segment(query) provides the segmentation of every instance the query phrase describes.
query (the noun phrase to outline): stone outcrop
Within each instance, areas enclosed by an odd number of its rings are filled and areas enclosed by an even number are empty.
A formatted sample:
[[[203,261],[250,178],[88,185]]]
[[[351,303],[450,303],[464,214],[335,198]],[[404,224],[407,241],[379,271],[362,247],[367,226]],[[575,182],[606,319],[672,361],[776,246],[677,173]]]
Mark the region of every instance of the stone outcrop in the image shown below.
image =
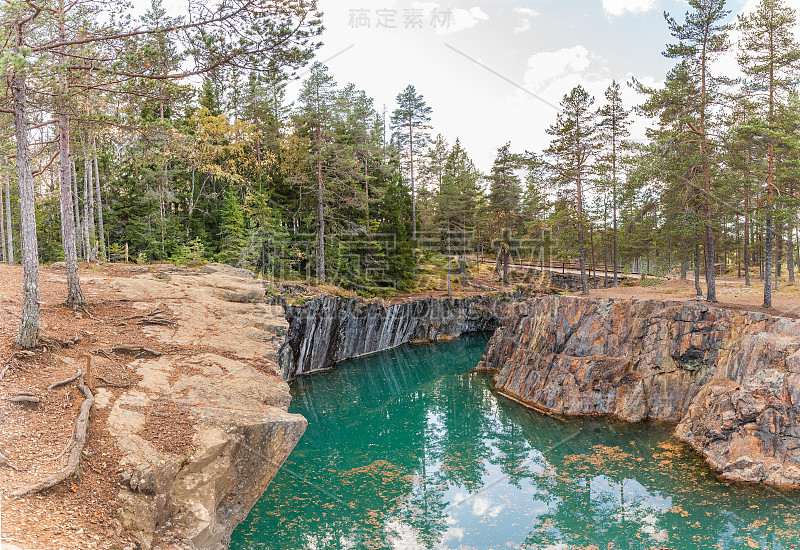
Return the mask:
[[[800,488],[800,321],[715,307],[699,302],[634,301],[554,296],[542,296],[508,306],[479,366],[496,371],[495,389],[534,408],[567,415],[612,415],[627,421],[662,420],[676,422],[676,436],[694,446],[725,478]]]
[[[508,303],[521,298],[518,294],[496,294],[455,299],[429,297],[387,305],[381,301],[327,296],[313,298],[300,305],[286,305],[286,315],[289,325],[286,341],[280,350],[279,361],[283,380],[290,380],[299,375],[330,369],[333,365],[346,359],[385,350],[410,342],[428,342],[451,339],[465,333],[492,330],[496,328],[499,315]]]
[[[156,357],[145,354],[129,365],[133,385],[115,400],[108,392],[98,394],[99,407],[109,408],[107,427],[122,455],[119,466],[124,484],[120,494],[122,523],[135,534],[143,548],[183,548],[226,549],[232,531],[247,515],[305,431],[307,422],[302,416],[286,412],[290,401],[288,385],[277,378],[277,352],[288,328],[282,308],[259,303],[247,303],[246,297],[264,297],[264,288],[247,272],[223,266],[207,266],[201,273],[177,270],[169,275],[148,273],[107,282],[145,313],[156,305],[169,311],[173,324],[142,327],[144,333],[164,346],[148,344],[166,351]],[[165,441],[148,435],[148,423],[157,418],[181,427],[175,438]]]

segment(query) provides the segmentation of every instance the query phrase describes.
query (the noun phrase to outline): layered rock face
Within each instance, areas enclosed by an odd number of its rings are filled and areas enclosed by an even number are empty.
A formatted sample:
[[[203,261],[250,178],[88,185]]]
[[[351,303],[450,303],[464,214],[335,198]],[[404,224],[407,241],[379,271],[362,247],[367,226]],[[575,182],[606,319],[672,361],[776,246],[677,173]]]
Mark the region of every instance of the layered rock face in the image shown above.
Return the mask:
[[[165,278],[147,274],[111,280],[109,286],[119,291],[145,314],[156,305],[170,310],[174,324],[146,326],[141,331],[155,342],[149,345],[164,351],[157,355],[144,353],[129,365],[134,384],[117,399],[98,393],[100,408],[109,408],[107,428],[122,456],[119,465],[124,484],[119,494],[122,505],[119,511],[123,524],[134,532],[143,548],[179,548],[226,549],[233,529],[244,520],[308,426],[305,417],[287,412],[290,398],[287,384],[277,378],[277,352],[288,328],[282,308],[261,303],[244,303],[247,297],[264,297],[264,287],[248,272],[219,265],[206,266],[201,273],[179,271]],[[183,442],[154,439],[148,432],[148,424],[154,417],[184,428]]]
[[[384,350],[417,340],[429,342],[457,337],[464,333],[496,329],[499,315],[507,304],[521,298],[513,293],[455,299],[427,298],[386,305],[380,301],[367,301],[356,298],[342,298],[327,296],[312,299],[302,305],[286,307],[286,318],[289,323],[288,336],[279,353],[279,362],[284,380],[290,380],[299,375],[328,369],[336,363],[346,359]]]
[[[699,302],[632,301],[543,295],[508,307],[487,349],[480,367],[496,371],[496,389],[525,404],[561,414],[612,415],[628,421],[661,420],[677,422],[676,435],[690,444],[727,478],[800,488],[800,321],[718,308]]]

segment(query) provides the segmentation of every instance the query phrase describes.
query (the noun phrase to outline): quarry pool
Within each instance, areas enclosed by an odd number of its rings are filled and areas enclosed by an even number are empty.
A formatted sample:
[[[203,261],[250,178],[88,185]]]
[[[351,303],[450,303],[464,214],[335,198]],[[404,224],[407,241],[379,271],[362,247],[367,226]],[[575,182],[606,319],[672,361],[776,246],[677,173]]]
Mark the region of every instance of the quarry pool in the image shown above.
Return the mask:
[[[562,419],[543,415],[492,393],[489,375],[468,372],[477,365],[489,337],[479,333],[441,344],[402,347],[344,363],[331,372],[302,378],[292,383],[292,412],[302,414],[310,421],[306,433],[248,517],[233,533],[231,549],[496,549],[517,548],[546,549],[691,549],[800,548],[800,493],[729,483],[719,478],[690,448],[671,435],[671,426],[654,424],[631,425],[606,419]]]

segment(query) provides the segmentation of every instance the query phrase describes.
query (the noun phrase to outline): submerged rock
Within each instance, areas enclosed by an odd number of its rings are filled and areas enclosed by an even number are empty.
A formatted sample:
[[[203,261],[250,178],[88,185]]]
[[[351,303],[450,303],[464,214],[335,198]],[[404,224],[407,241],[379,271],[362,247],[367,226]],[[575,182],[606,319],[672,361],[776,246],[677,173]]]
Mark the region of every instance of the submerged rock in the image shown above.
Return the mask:
[[[497,328],[497,320],[505,305],[522,297],[516,294],[493,294],[486,296],[473,296],[459,299],[437,298],[431,297],[387,305],[380,301],[368,301],[358,298],[343,298],[328,296],[314,298],[301,305],[286,305],[286,318],[289,323],[288,335],[280,351],[278,360],[284,380],[291,380],[297,376],[331,368],[335,363],[351,358],[392,348],[408,342],[430,342],[451,339],[464,333],[491,330]]]
[[[627,421],[666,420],[677,423],[676,435],[699,451],[725,478],[800,488],[800,321],[724,309],[697,302],[634,301],[576,297],[542,296],[508,306],[479,367],[496,371],[495,389],[525,404],[560,414],[611,415]]]

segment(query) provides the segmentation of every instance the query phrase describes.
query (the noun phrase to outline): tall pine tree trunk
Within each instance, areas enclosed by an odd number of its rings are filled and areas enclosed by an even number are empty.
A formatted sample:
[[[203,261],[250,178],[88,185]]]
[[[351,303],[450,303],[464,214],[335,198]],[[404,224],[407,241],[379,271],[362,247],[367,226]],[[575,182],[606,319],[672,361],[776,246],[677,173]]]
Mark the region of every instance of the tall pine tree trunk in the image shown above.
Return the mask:
[[[787,224],[787,269],[790,284],[795,284],[794,263],[794,252],[793,233],[795,226],[795,216],[794,211],[790,211],[789,220]],[[793,182],[790,186],[790,196],[794,196],[794,185]]]
[[[70,160],[70,137],[69,116],[65,111],[65,105],[60,105],[62,111],[58,116],[59,138],[59,168],[61,228],[67,286],[67,296],[64,304],[74,307],[85,305],[85,301],[80,284],[76,245],[76,230],[73,207],[72,186],[72,168]],[[64,0],[59,1],[59,38],[62,42],[66,40],[64,17]],[[61,72],[61,92],[65,98],[69,92],[69,88],[65,72]],[[60,51],[59,60],[63,67],[66,63],[66,58],[63,46]]]
[[[765,234],[764,257],[764,285],[763,308],[772,308],[772,262],[773,258],[772,249],[772,216],[771,193],[771,187],[770,189],[766,214]]]
[[[773,234],[772,224],[773,206],[774,146],[771,140],[768,146],[768,165],[767,184],[768,194],[766,208],[765,241],[764,250],[764,291],[763,308],[772,308],[772,282],[773,252],[772,248]]]
[[[26,108],[27,96],[25,77],[21,69],[17,69],[12,81],[13,104],[19,184],[20,219],[22,246],[23,286],[21,321],[16,344],[25,349],[34,347],[38,344],[40,308],[38,244],[36,231],[34,185],[30,164],[30,157]],[[17,21],[14,26],[15,42],[15,53],[19,54],[22,38],[21,22]]]
[[[8,263],[12,265],[15,264],[13,238],[13,224],[11,210],[11,187],[9,179],[6,177],[5,186],[5,200],[7,216],[6,219],[6,233],[8,253]]]
[[[581,175],[579,167],[576,180],[577,190],[577,204],[578,226],[579,254],[579,258],[581,277],[581,284],[582,294],[588,294],[588,284],[585,261],[585,249],[584,242],[582,201]]]
[[[416,221],[417,217],[416,202],[416,193],[414,175],[413,150],[413,128],[411,124],[409,124],[409,142],[410,164],[410,180],[411,186],[412,208],[412,238],[415,242],[417,238],[417,225]]]
[[[92,262],[91,247],[90,229],[89,204],[89,200],[88,202],[89,194],[87,184],[86,162],[84,162],[83,193],[83,217],[84,257],[87,263]]]
[[[704,192],[705,220],[705,245],[707,293],[706,298],[708,302],[717,302],[715,284],[715,257],[711,195],[709,156],[706,127],[707,89],[707,56],[705,46],[702,53],[701,70],[702,75],[701,98],[700,129],[700,146]]]
[[[614,175],[613,192],[613,265],[613,286],[618,288],[618,278],[617,267],[618,263],[617,248],[617,200],[616,179],[616,175]]]
[[[318,186],[317,195],[318,237],[317,264],[317,277],[324,283],[326,279],[325,254],[325,231],[323,183],[322,174],[322,162],[320,158],[317,163],[317,182]]]
[[[83,233],[80,212],[79,195],[77,181],[77,174],[74,159],[70,159],[71,171],[71,180],[73,201],[74,213],[75,227],[77,238],[76,248],[79,257],[86,260],[86,255],[83,249]]]
[[[97,248],[97,237],[95,221],[94,192],[94,183],[92,171],[92,164],[88,155],[85,161],[88,196],[87,196],[89,212],[88,213],[88,221],[90,237],[90,251],[89,253],[93,261],[98,261]]]
[[[750,238],[749,217],[749,198],[745,196],[744,226],[744,248],[743,252],[744,260],[745,282],[745,286],[749,287],[751,283],[750,280],[750,263],[749,250],[748,250]]]
[[[94,164],[94,172],[96,183],[96,197],[99,240],[99,244],[100,256],[103,261],[107,259],[105,242],[105,238],[103,214],[101,192],[101,188],[99,174],[99,170],[97,157],[95,152],[93,160]],[[95,144],[93,138],[93,146]]]
[[[76,231],[73,205],[69,137],[69,118],[64,112],[58,116],[59,134],[59,155],[61,228],[63,251],[64,251],[67,286],[67,297],[64,304],[74,307],[85,305],[85,299],[82,293],[79,276],[76,243]]]
[[[694,264],[694,281],[696,293],[697,297],[702,296],[702,289],[700,285],[700,246],[698,242],[695,243]]]
[[[5,216],[10,215],[10,211],[5,210],[5,207],[3,198],[5,186],[4,183],[0,182],[0,238],[2,241],[2,259],[3,263],[8,263],[8,258],[6,238],[5,227]],[[3,170],[3,180],[7,179],[7,175]],[[0,168],[2,168],[2,164],[0,164]]]

